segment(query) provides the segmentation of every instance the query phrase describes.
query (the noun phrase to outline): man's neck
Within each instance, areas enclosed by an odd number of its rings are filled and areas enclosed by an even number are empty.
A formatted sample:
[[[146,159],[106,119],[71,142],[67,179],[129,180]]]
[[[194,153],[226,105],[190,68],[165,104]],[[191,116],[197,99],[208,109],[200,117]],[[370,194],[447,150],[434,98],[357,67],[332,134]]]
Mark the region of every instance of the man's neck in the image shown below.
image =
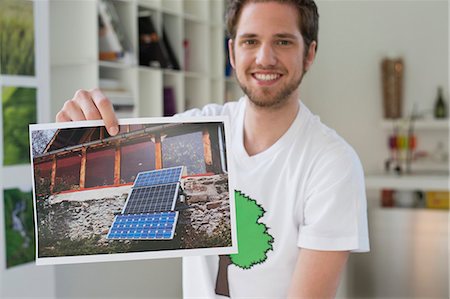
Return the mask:
[[[277,142],[288,130],[296,118],[299,108],[299,102],[297,98],[292,98],[281,107],[273,109],[257,107],[247,99],[247,105],[244,118],[244,146],[249,156],[255,155],[264,151]]]

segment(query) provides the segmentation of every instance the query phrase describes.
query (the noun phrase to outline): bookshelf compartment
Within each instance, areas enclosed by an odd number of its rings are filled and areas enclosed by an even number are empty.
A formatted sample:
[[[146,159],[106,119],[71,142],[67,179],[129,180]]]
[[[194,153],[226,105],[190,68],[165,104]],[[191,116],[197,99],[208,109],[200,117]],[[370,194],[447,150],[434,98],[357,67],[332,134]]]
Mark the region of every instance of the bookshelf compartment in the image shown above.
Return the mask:
[[[179,113],[185,111],[185,106],[184,97],[185,99],[184,90],[184,81],[182,73],[176,73],[172,72],[168,73],[165,72],[163,76],[163,89],[164,97],[163,112],[165,109],[167,104],[172,105],[170,98],[172,96],[174,101],[175,107],[175,113]],[[165,98],[169,97],[169,99]],[[171,90],[166,89],[172,89]]]
[[[222,79],[212,79],[211,81],[210,79],[211,93],[211,97],[210,95],[211,102],[219,104],[223,104],[224,102],[224,92],[225,94],[224,86],[222,83]]]
[[[164,47],[167,55],[172,65],[174,70],[181,70],[183,67],[183,21],[181,18],[171,15],[167,14],[163,14],[162,35],[162,39],[164,43]]]
[[[208,17],[210,1],[192,0],[186,0],[182,3],[184,3],[184,13],[192,20],[203,21],[207,21]]]
[[[186,99],[185,101],[186,109],[201,108],[205,105],[211,102],[210,93],[210,87],[208,78],[185,77],[186,82],[185,87],[185,95]]]
[[[137,4],[140,6],[141,6],[154,9],[154,10],[158,10],[162,9],[162,2],[164,2],[164,0],[141,0],[137,0]],[[165,0],[166,1],[168,0]]]
[[[51,65],[70,65],[95,63],[97,59],[97,31],[92,28],[97,28],[96,1],[86,1],[85,5],[80,5],[75,1],[54,1],[49,7],[50,11],[49,14],[53,17],[49,20],[50,26],[49,30],[50,40],[50,45],[49,45]],[[60,24],[77,24],[77,26],[66,26],[62,31]],[[83,22],[79,21],[80,16],[83,16]],[[79,41],[83,41],[81,44]]]
[[[209,32],[208,27],[192,21],[185,20],[184,25],[184,70],[190,72],[194,72],[202,74],[208,74],[211,72],[209,71],[210,43]]]
[[[224,49],[226,42],[223,36],[223,29],[220,27],[210,27],[210,41],[211,45],[210,52],[211,53],[210,58],[210,75],[214,78],[224,78],[224,70],[225,60]]]
[[[163,82],[163,78],[162,71],[160,70],[148,68],[149,69],[139,68],[139,80],[138,102],[136,108],[136,116],[141,117],[157,117],[162,116],[163,112],[163,88],[162,90]]]
[[[211,24],[219,26],[223,26],[223,22],[225,9],[223,1],[211,1],[210,4],[210,11],[209,15],[210,21]]]
[[[57,88],[52,88],[50,92],[51,103],[50,108],[51,115],[53,120],[57,113],[63,106],[66,101],[72,98],[77,90],[82,89],[89,90],[98,86],[98,67],[94,64],[82,65],[58,66],[52,66],[50,70],[50,83]]]
[[[162,7],[163,11],[174,14],[181,15],[183,12],[183,1],[177,0],[165,0],[163,1],[162,2]]]
[[[100,75],[99,86],[102,91],[111,101],[117,114],[118,118],[126,118],[136,116],[136,107],[137,97],[136,92],[138,85],[137,81],[138,81],[137,73],[134,68],[123,68],[121,69],[105,67],[100,67]]]

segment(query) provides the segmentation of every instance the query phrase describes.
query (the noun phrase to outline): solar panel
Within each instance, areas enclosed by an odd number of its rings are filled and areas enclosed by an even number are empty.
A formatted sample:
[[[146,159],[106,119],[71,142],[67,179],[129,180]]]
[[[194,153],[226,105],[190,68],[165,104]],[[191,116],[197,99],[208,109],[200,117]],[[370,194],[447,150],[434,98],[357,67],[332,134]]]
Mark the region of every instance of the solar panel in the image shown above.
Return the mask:
[[[173,239],[179,212],[161,212],[159,213],[126,214],[117,215],[116,216],[107,236],[107,239],[148,240],[169,240]]]
[[[179,183],[174,183],[176,184],[161,185],[146,187],[141,188],[132,190],[131,194],[129,196],[122,214],[129,214],[144,213],[164,211],[170,211],[174,209],[178,193]]]
[[[183,165],[178,167],[175,167],[162,169],[139,173],[134,183],[133,188],[145,187],[150,186],[163,184],[167,184],[179,182],[181,179],[183,169]]]
[[[178,212],[172,211],[174,210],[180,186],[180,182],[184,166],[175,167],[139,173],[129,194],[121,215],[116,216],[107,237],[109,239],[173,239],[175,229],[178,216]]]

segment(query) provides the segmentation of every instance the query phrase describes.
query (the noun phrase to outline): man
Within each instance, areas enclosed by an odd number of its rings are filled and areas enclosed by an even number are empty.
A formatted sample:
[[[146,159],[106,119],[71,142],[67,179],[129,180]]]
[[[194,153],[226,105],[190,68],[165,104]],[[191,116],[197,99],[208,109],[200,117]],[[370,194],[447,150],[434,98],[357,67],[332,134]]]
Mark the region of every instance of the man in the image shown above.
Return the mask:
[[[365,191],[362,167],[356,154],[351,147],[332,130],[323,125],[300,100],[299,86],[303,76],[314,62],[317,46],[318,14],[314,0],[230,0],[227,13],[227,25],[230,37],[229,46],[231,63],[235,71],[237,79],[246,96],[236,102],[220,105],[208,105],[201,110],[186,111],[183,115],[229,115],[232,125],[232,140],[230,158],[236,169],[236,190],[257,203],[265,212],[261,220],[271,237],[271,245],[264,259],[249,267],[241,267],[235,264],[228,267],[227,288],[223,288],[218,273],[219,257],[188,257],[183,259],[183,295],[188,298],[211,298],[219,294],[233,297],[258,298],[333,298],[350,251],[369,251]],[[72,100],[67,101],[57,116],[57,121],[64,121],[103,118],[110,133],[117,134],[117,122],[111,104],[98,89],[90,91],[78,91]]]

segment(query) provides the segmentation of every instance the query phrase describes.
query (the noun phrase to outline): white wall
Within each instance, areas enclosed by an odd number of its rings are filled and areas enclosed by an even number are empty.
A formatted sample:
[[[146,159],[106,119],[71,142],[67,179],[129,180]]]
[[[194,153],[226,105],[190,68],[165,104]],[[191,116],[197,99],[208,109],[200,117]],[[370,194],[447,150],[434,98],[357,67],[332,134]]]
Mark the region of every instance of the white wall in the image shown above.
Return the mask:
[[[448,104],[449,80],[449,44],[448,1],[366,1],[334,1],[318,0],[320,17],[319,46],[317,58],[310,72],[305,77],[301,91],[301,98],[313,112],[320,115],[323,122],[332,127],[354,147],[361,159],[366,173],[381,172],[388,153],[386,142],[389,131],[381,128],[382,114],[382,96],[380,62],[385,55],[392,53],[403,57],[405,65],[404,90],[404,113],[410,113],[413,103],[417,103],[419,112],[431,110],[436,98],[437,86],[443,86]],[[343,283],[347,288],[341,291],[342,298],[448,298],[448,214],[441,211],[414,211],[406,209],[378,209],[378,192],[369,192],[369,221],[371,244],[371,254],[353,254],[350,259],[347,275]],[[439,134],[437,138],[444,138],[448,144],[448,136]],[[427,135],[436,133],[426,131]],[[430,275],[435,280],[429,281]],[[424,140],[419,137],[419,143]]]
[[[302,88],[302,98],[309,108],[321,116],[324,122],[337,130],[359,153],[366,171],[371,172],[381,170],[387,151],[385,145],[385,133],[381,130],[382,110],[382,97],[380,63],[383,56],[390,53],[396,53],[404,58],[405,67],[404,88],[405,114],[411,111],[413,103],[418,103],[418,111],[431,110],[436,96],[438,84],[443,86],[448,99],[448,1],[365,1],[318,1],[318,2],[320,16],[319,45],[316,61],[311,70],[306,76]]]

